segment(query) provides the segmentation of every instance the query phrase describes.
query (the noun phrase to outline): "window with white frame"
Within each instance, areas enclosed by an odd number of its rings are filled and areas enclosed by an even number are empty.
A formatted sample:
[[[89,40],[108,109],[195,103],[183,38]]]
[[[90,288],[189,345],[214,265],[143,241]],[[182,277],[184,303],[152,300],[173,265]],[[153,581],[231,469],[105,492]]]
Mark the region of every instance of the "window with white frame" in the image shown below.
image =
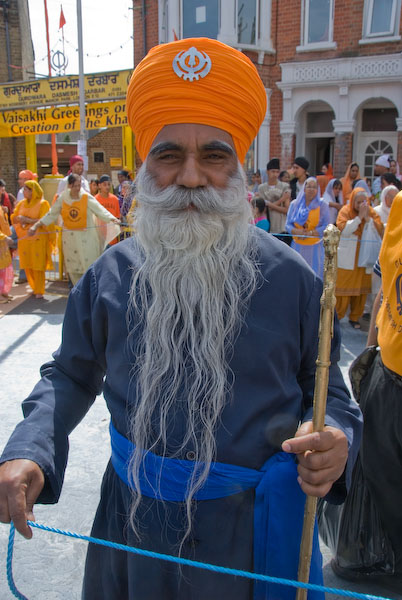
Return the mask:
[[[302,44],[296,49],[300,51],[311,49],[331,48],[337,46],[333,41],[333,22],[334,0],[304,0],[302,4],[302,28],[301,32]]]
[[[252,45],[256,45],[259,35],[258,27],[259,19],[259,0],[237,0],[236,6],[237,40],[237,44]]]
[[[366,0],[364,7],[364,15],[363,38],[369,41],[375,41],[383,38],[396,37],[400,40],[399,33],[399,25],[401,6],[401,0]]]
[[[216,39],[219,31],[219,0],[183,0],[182,5],[182,38],[195,37],[207,37]]]
[[[271,40],[271,10],[272,0],[165,0],[164,5],[160,4],[159,37],[161,43],[174,40],[177,35],[182,38],[205,36],[215,38],[227,44],[242,50],[256,50],[258,54],[258,62],[262,64],[265,53],[274,53]]]

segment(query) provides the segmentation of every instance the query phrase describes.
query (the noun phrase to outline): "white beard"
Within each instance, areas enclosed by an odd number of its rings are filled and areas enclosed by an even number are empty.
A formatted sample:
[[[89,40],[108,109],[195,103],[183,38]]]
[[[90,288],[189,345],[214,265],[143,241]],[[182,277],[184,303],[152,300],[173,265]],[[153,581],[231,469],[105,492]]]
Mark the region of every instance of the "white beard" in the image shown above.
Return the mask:
[[[190,189],[177,186],[159,189],[143,165],[136,179],[138,205],[136,211],[137,239],[145,257],[144,263],[134,275],[130,293],[129,323],[133,330],[138,321],[143,328],[139,343],[135,345],[136,364],[132,372],[137,388],[137,403],[131,413],[131,438],[137,449],[130,461],[130,472],[136,491],[131,513],[131,521],[135,529],[135,513],[141,498],[138,474],[143,448],[164,456],[169,442],[169,456],[172,456],[172,444],[167,438],[168,423],[177,406],[186,419],[186,429],[182,439],[176,442],[176,456],[183,458],[186,449],[191,448],[195,454],[195,466],[187,497],[187,537],[191,526],[191,498],[204,483],[216,454],[215,433],[222,411],[229,399],[233,377],[228,365],[235,340],[241,329],[249,300],[255,288],[257,272],[255,261],[252,228],[248,226],[253,216],[246,195],[245,180],[240,166],[225,189],[207,188]]]

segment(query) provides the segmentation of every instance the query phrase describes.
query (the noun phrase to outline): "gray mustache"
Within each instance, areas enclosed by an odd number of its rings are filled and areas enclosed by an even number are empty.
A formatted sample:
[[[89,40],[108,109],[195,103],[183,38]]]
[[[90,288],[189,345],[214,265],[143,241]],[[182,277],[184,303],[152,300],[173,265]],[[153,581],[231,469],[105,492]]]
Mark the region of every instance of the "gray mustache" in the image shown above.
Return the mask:
[[[145,204],[157,211],[170,212],[175,212],[184,210],[193,207],[198,211],[202,213],[211,213],[230,214],[233,210],[233,206],[226,205],[223,199],[215,188],[200,188],[190,189],[172,185],[162,191],[149,190],[148,194],[145,190],[137,193],[137,200],[139,204]]]

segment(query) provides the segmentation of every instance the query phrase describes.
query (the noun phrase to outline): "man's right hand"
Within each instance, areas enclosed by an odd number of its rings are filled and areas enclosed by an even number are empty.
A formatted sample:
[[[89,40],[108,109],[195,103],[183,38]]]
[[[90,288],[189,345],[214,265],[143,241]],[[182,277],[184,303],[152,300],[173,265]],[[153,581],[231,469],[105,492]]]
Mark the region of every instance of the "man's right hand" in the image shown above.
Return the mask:
[[[3,463],[0,467],[0,522],[8,523],[12,520],[18,532],[29,540],[32,536],[32,531],[27,524],[27,520],[34,520],[33,510],[33,506],[44,486],[45,478],[42,470],[35,462],[25,459],[17,459]]]

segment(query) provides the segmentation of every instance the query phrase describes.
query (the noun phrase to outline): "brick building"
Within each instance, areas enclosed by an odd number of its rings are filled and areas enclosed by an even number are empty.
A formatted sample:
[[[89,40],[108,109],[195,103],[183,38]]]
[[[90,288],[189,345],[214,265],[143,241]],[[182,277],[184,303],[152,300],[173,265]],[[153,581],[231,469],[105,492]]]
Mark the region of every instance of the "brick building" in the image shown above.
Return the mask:
[[[342,176],[350,161],[357,160],[365,177],[372,178],[375,158],[382,153],[389,153],[402,163],[402,83],[401,0],[140,0],[134,0],[134,60],[136,65],[152,46],[179,38],[203,36],[213,37],[245,52],[256,65],[267,92],[268,108],[265,120],[248,154],[246,169],[264,169],[268,158],[279,155],[282,167],[290,167],[295,154],[304,155],[309,159],[312,173],[319,172],[321,165],[329,160],[334,166],[335,175]]]
[[[0,0],[0,82],[19,81],[32,78],[34,70],[34,57],[29,18],[28,0]],[[0,177],[6,181],[8,188],[13,194],[16,190],[18,172],[26,167],[26,158],[24,138],[0,138]]]

